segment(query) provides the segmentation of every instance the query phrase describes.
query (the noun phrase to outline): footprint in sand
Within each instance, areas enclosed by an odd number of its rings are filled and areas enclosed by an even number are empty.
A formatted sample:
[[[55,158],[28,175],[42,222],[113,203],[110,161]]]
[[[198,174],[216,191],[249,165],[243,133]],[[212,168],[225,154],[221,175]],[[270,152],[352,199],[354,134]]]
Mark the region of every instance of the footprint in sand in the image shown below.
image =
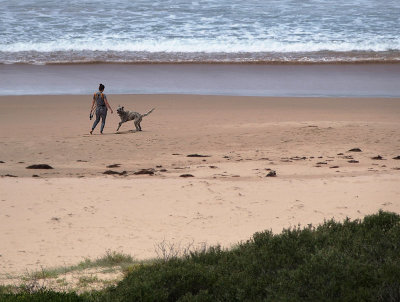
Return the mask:
[[[91,207],[86,207],[82,208],[85,209],[83,210],[92,214],[94,214],[98,211],[97,210],[94,206],[89,206]]]

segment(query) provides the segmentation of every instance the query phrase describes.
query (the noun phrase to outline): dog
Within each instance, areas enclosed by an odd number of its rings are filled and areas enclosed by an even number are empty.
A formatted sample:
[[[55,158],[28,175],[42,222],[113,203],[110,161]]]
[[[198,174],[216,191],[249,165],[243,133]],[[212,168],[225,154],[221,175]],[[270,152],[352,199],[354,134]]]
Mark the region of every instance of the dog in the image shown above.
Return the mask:
[[[151,109],[150,111],[144,114],[139,114],[141,113],[125,110],[124,111],[124,107],[119,106],[117,109],[117,113],[120,117],[121,118],[121,122],[119,122],[119,125],[116,131],[118,131],[123,123],[133,120],[135,127],[136,127],[136,131],[142,131],[141,125],[140,124],[142,120],[142,118],[152,113],[155,108]]]

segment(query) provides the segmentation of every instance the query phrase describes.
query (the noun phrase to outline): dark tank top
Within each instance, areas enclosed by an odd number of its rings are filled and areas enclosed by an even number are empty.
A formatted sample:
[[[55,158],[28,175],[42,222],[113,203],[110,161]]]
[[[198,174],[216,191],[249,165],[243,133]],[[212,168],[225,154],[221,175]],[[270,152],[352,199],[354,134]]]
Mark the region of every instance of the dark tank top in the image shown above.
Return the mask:
[[[106,106],[105,104],[105,100],[104,102],[105,97],[106,97],[104,93],[100,92],[96,92],[94,95],[94,98],[96,102],[96,106],[99,107],[104,107]]]

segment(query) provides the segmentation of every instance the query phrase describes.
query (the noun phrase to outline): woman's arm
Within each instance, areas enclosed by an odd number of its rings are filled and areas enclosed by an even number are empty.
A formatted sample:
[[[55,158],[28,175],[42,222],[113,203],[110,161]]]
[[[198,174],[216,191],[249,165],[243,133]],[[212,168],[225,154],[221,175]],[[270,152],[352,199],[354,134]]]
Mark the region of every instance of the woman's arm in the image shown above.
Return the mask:
[[[104,101],[107,107],[110,109],[111,113],[113,113],[113,111],[109,104],[106,96],[104,96]]]
[[[93,99],[91,107],[90,112],[92,112],[95,106],[95,99],[93,96]]]

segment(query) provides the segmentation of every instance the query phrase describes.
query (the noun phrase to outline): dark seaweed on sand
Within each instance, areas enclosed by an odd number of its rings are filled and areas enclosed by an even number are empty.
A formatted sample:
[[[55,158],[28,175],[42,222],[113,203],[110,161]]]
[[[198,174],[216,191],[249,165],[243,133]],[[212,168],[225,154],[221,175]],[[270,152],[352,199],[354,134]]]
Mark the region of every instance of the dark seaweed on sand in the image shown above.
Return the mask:
[[[190,154],[186,156],[189,157],[210,157],[210,155],[206,155],[196,154]]]
[[[52,169],[54,168],[47,164],[33,164],[35,165],[31,165],[27,167],[25,168],[27,169]]]

